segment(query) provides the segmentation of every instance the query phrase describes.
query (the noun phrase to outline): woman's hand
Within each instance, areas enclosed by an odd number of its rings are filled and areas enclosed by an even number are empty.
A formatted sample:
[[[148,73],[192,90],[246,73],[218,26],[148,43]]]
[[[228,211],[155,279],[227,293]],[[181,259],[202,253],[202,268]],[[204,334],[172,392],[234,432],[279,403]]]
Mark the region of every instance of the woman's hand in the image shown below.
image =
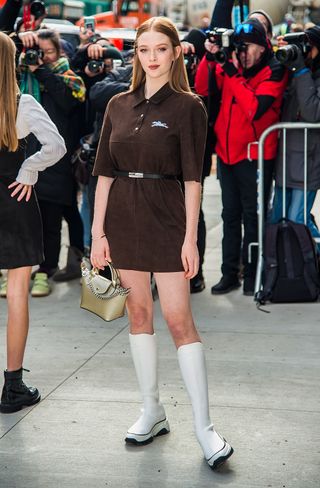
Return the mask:
[[[38,45],[38,36],[36,32],[31,31],[27,31],[25,32],[20,32],[18,35],[23,45],[23,47],[27,49],[30,48],[34,47],[35,44]]]
[[[90,44],[87,49],[87,54],[89,58],[94,59],[99,59],[104,57],[104,47],[99,44]]]
[[[183,265],[185,272],[185,279],[189,279],[193,278],[197,274],[199,267],[199,254],[197,244],[192,242],[185,241],[182,246],[181,257]]]
[[[24,199],[28,202],[31,196],[32,192],[32,185],[25,185],[16,181],[15,181],[8,186],[9,190],[15,187],[14,191],[11,193],[11,197],[16,197],[14,196],[18,195],[17,200],[19,202]]]
[[[205,48],[208,52],[212,54],[217,54],[215,53],[219,52],[220,48],[217,44],[210,41],[208,40],[210,39],[206,39],[205,43],[204,44]]]
[[[181,44],[182,52],[184,55],[191,54],[195,54],[195,48],[193,44],[186,41],[181,41]]]
[[[111,262],[110,250],[107,238],[105,236],[98,239],[93,238],[92,241],[90,260],[93,267],[102,270],[105,268],[107,262]]]
[[[284,39],[285,36],[281,35],[276,38],[277,42],[277,46],[280,47],[282,47],[288,45],[288,41],[287,43]]]

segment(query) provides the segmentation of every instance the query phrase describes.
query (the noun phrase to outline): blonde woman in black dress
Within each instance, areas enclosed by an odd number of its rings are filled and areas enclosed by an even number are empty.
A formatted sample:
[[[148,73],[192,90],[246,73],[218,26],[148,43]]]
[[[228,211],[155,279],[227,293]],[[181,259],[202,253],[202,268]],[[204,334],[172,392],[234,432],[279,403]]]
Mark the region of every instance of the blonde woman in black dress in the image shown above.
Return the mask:
[[[93,266],[102,269],[110,259],[120,271],[122,285],[132,289],[127,301],[127,308],[130,324],[130,343],[135,368],[144,403],[142,414],[127,432],[126,442],[139,445],[151,442],[155,437],[169,432],[169,425],[164,408],[159,399],[157,372],[156,336],[153,327],[153,304],[150,286],[150,272],[154,273],[163,314],[177,348],[179,365],[193,408],[196,435],[209,466],[214,469],[231,456],[233,449],[214,429],[209,414],[207,376],[203,346],[193,321],[190,304],[189,281],[198,271],[197,231],[201,186],[201,174],[207,124],[205,111],[200,100],[190,92],[177,30],[169,19],[159,17],[150,19],[141,25],[137,32],[132,86],[129,92],[115,96],[107,106],[94,172],[98,177],[92,233],[93,242],[91,259]],[[184,179],[185,196],[178,181],[179,175]]]
[[[43,258],[41,225],[41,219],[37,201],[33,186],[36,182],[38,173],[59,160],[65,152],[65,145],[55,126],[41,106],[29,95],[20,96],[15,76],[15,45],[6,34],[0,33],[0,105],[0,233],[1,237],[0,256],[0,269],[8,269],[7,296],[8,313],[7,332],[7,368],[4,373],[5,383],[2,392],[0,408],[1,413],[11,413],[41,401],[39,391],[35,388],[27,387],[22,380],[23,360],[29,325],[28,299],[29,283],[32,266],[38,264]],[[25,160],[25,138],[30,132],[34,134],[42,145],[41,150]]]

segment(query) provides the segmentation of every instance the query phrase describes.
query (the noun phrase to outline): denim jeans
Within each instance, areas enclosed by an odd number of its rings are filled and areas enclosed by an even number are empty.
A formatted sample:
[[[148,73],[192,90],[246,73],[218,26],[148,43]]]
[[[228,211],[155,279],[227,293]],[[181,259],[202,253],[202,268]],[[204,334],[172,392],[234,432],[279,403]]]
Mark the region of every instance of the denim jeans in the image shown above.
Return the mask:
[[[299,223],[304,223],[304,191],[300,189],[286,188],[286,210],[285,217],[294,222]],[[283,217],[282,207],[282,198],[283,192],[281,187],[276,186],[272,209],[270,219],[270,223],[276,223]],[[313,237],[320,238],[320,232],[311,217],[311,212],[316,195],[316,191],[307,191],[307,220],[306,224],[310,230]],[[320,250],[320,245],[318,242],[318,250]]]
[[[83,187],[82,194],[82,199],[80,211],[80,215],[83,223],[84,233],[84,246],[88,248],[90,248],[91,244],[91,219],[89,202],[88,195],[88,187],[87,185]]]

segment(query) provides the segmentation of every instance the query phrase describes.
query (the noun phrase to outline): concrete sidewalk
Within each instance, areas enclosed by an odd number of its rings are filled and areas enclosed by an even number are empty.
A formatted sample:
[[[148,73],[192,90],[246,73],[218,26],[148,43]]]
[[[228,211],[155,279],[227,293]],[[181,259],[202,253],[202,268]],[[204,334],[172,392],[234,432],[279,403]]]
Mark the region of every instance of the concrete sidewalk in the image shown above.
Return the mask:
[[[144,447],[127,447],[124,442],[125,432],[139,414],[140,397],[130,355],[128,340],[128,325],[126,317],[108,324],[79,308],[80,285],[77,280],[69,284],[57,284],[49,298],[31,299],[31,327],[25,363],[32,373],[25,373],[26,384],[36,385],[42,393],[42,402],[37,406],[12,415],[0,415],[0,488],[205,488],[209,486],[235,488],[320,488],[320,309],[319,304],[269,305],[269,315],[257,310],[251,298],[243,296],[241,290],[219,297],[210,295],[210,287],[219,279],[221,234],[219,189],[215,177],[211,175],[205,185],[205,207],[208,230],[205,270],[207,289],[201,294],[192,296],[194,315],[205,345],[208,367],[212,419],[217,429],[234,446],[235,454],[217,473],[207,467],[193,432],[191,406],[181,379],[174,346],[160,314],[159,302],[155,302],[155,325],[159,342],[160,368],[160,392],[170,421],[171,433]],[[5,300],[0,300],[1,365],[5,366]]]

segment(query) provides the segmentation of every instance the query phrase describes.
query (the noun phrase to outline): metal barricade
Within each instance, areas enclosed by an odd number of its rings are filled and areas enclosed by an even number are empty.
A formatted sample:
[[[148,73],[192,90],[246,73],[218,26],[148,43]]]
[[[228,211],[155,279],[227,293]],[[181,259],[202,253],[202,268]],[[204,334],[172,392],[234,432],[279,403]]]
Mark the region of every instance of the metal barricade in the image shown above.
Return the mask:
[[[258,147],[258,234],[258,243],[250,243],[249,256],[251,255],[251,246],[258,246],[258,256],[254,295],[256,295],[261,289],[262,281],[264,242],[264,230],[265,226],[264,205],[264,148],[265,140],[271,132],[282,130],[283,132],[283,153],[282,202],[282,217],[286,218],[286,136],[287,130],[300,129],[304,131],[304,218],[304,224],[307,225],[307,159],[308,137],[308,130],[312,129],[316,129],[320,130],[320,123],[304,123],[289,122],[285,123],[279,123],[271,126],[264,131],[259,140]]]

